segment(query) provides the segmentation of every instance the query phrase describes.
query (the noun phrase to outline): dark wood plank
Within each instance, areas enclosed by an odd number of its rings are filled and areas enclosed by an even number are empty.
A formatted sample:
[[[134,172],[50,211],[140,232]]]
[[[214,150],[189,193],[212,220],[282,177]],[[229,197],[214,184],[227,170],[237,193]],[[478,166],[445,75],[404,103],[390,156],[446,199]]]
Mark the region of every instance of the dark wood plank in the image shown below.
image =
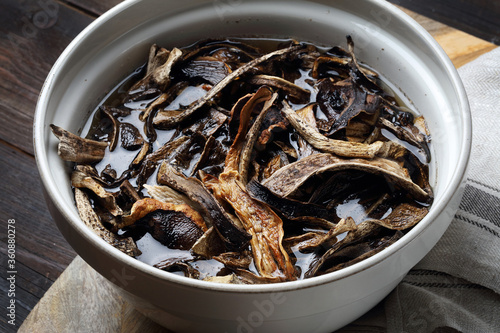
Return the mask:
[[[0,332],[15,332],[22,322],[46,291],[59,276],[76,255],[61,235],[49,214],[43,197],[34,158],[28,154],[14,147],[0,142],[0,173],[7,181],[2,187],[0,206],[0,227],[2,238],[0,245],[0,254],[1,262],[7,264],[7,224],[9,219],[15,219],[15,244],[16,296],[16,327],[7,324],[7,316],[1,316],[0,323]],[[4,305],[9,301],[7,284],[2,284],[0,288],[0,304]],[[7,275],[6,265],[2,265],[1,277],[2,281],[6,281]]]
[[[399,7],[424,27],[437,41],[445,51],[450,58],[454,65],[458,68],[467,63],[475,59],[481,55],[494,49],[498,46],[464,32],[457,30],[439,22],[411,11],[402,7]]]
[[[389,1],[444,23],[495,44],[500,45],[500,1],[482,0],[389,0]],[[121,2],[121,0],[105,0],[101,1],[95,0],[65,0],[69,3],[76,7],[96,15],[100,15],[112,7]]]
[[[495,44],[500,46],[500,1],[482,0],[389,0],[389,2],[400,5],[411,10],[431,18]]]
[[[5,141],[31,154],[33,153],[32,142],[32,123],[34,111],[39,92],[46,77],[51,67],[63,50],[77,34],[93,20],[91,16],[78,12],[64,4],[50,0],[29,1],[7,0],[2,0],[0,7],[0,58],[0,97],[0,113],[3,119],[0,123],[0,139]]]
[[[77,8],[81,9],[89,13],[96,15],[102,15],[103,13],[122,1],[123,0],[101,0],[103,1],[97,0],[66,0],[67,3],[72,5]]]

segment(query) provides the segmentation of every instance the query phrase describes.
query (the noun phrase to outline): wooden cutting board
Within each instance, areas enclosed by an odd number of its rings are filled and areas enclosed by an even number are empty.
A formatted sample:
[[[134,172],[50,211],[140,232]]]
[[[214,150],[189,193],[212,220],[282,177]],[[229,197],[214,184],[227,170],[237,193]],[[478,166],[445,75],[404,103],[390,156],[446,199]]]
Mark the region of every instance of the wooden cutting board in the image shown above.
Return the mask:
[[[138,312],[129,304],[123,300],[109,282],[83,261],[80,257],[76,257],[63,273],[47,292],[25,320],[18,332],[125,332],[129,333],[169,332],[148,319]],[[456,67],[462,66],[497,46],[419,15],[405,11],[431,33],[447,53]],[[382,332],[385,325],[383,309],[380,305],[368,313],[354,324],[342,329],[342,332]]]

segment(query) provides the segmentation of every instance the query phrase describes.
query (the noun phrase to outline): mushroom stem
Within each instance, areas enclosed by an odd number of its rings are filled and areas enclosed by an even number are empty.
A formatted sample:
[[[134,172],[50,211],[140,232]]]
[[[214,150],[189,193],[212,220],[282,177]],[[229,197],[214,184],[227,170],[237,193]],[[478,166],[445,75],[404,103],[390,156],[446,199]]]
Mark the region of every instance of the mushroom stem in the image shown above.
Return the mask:
[[[299,46],[293,46],[275,51],[253,60],[243,65],[228,75],[211,89],[205,96],[196,101],[180,114],[175,116],[165,116],[161,111],[157,114],[154,120],[154,124],[163,128],[169,128],[181,122],[189,117],[216,95],[232,81],[257,65],[276,56],[282,55],[296,50],[303,46],[297,45]]]
[[[332,139],[328,138],[320,133],[319,131],[305,122],[290,106],[286,101],[283,101],[284,108],[283,106],[282,112],[290,123],[299,133],[305,140],[315,148],[323,152],[332,153],[339,156],[354,158],[366,158],[371,159],[375,157],[375,156],[386,157],[396,154],[395,150],[399,150],[395,143],[389,141],[385,142],[379,141],[369,144]]]

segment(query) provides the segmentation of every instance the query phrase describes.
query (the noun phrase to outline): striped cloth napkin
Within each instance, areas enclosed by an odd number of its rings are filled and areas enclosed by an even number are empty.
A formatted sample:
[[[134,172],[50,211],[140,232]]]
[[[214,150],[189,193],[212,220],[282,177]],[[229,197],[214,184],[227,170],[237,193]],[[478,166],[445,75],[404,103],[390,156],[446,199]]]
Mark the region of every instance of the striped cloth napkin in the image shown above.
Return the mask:
[[[392,293],[377,307],[355,322],[338,332],[387,332],[391,333],[446,332],[468,332],[488,333],[500,332],[500,118],[500,47],[463,66],[458,70],[466,89],[471,107],[473,126],[473,145],[466,187],[459,209],[445,234],[429,254],[416,266],[409,273]]]

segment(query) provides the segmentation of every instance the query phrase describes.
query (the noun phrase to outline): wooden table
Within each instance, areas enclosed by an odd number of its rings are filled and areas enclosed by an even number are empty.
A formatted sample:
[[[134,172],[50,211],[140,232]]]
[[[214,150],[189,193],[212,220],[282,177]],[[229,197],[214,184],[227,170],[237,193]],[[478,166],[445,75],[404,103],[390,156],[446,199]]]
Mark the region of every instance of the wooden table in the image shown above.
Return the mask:
[[[0,175],[5,176],[2,180],[0,207],[2,241],[0,245],[0,255],[2,260],[0,304],[3,310],[0,321],[0,332],[15,332],[25,320],[20,331],[29,332],[74,332],[76,327],[89,329],[84,331],[103,331],[91,329],[107,327],[108,331],[155,332],[161,330],[136,312],[110,289],[98,274],[82,261],[69,246],[59,233],[48,212],[43,198],[33,155],[32,136],[32,120],[37,97],[48,72],[59,55],[71,40],[94,19],[120,1],[116,0],[36,0],[2,0],[0,7],[0,114]],[[425,17],[409,13],[435,37],[458,67],[493,49],[495,45],[444,25]],[[7,265],[8,224],[15,229],[15,265],[9,269]],[[9,324],[6,309],[11,299],[16,300],[15,325]],[[9,296],[10,283],[6,279],[12,274],[15,278],[15,296]],[[106,316],[92,316],[96,311],[108,311]],[[96,309],[95,304],[102,304]]]

